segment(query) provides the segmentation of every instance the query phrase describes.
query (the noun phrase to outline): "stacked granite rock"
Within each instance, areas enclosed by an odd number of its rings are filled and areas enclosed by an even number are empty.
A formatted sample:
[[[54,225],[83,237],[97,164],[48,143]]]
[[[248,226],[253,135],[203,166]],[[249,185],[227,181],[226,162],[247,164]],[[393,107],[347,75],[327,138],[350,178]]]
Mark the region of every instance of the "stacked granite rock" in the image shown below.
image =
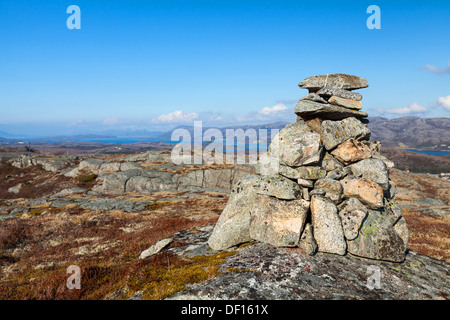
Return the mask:
[[[370,131],[367,127],[367,113],[361,111],[361,95],[353,90],[368,87],[366,79],[346,74],[327,74],[310,77],[299,83],[300,88],[308,89],[309,93],[298,102],[295,108],[297,122],[288,125],[279,132],[278,139],[273,140],[266,155],[262,157],[256,168],[258,174],[243,178],[234,186],[228,202],[215,227],[209,241],[210,248],[217,250],[223,250],[244,242],[255,240],[283,247],[298,247],[311,256],[318,251],[342,255],[348,254],[374,259],[400,262],[404,260],[408,238],[408,230],[400,209],[393,199],[395,195],[395,187],[389,179],[387,168],[393,163],[379,154],[381,145],[378,141],[370,142]]]

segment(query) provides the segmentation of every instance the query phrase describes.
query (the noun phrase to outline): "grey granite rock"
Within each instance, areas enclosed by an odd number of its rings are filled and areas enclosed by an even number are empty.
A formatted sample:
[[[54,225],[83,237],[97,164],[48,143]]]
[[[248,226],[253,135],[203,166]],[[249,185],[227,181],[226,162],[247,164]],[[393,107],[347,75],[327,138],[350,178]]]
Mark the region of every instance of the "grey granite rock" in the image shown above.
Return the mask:
[[[157,242],[149,248],[145,250],[140,254],[139,259],[144,259],[153,255],[159,252],[168,245],[173,242],[173,239],[171,238],[165,238],[167,239],[163,239]]]
[[[299,244],[298,246],[304,253],[309,255],[313,255],[317,252],[318,248],[318,246],[314,238],[313,231],[313,226],[309,223],[307,223],[300,238]]]
[[[326,120],[322,122],[321,131],[321,136],[326,150],[331,150],[333,149],[343,142],[351,138],[359,140],[369,140],[371,131],[366,127],[357,119],[353,117],[351,117],[338,121]]]
[[[406,242],[401,238],[406,236],[398,234],[393,227],[391,218],[382,212],[368,209],[368,214],[362,225],[358,235],[354,240],[347,240],[348,252],[355,255],[372,259],[382,260],[396,262],[401,262],[405,259],[406,249]]]
[[[320,103],[308,100],[299,100],[293,112],[304,119],[309,119],[319,117],[323,119],[334,120],[341,120],[350,117],[363,118],[369,116],[366,112],[354,110],[343,107],[337,105]]]
[[[326,171],[320,167],[312,166],[307,166],[297,167],[293,168],[288,166],[280,165],[279,168],[279,174],[288,178],[293,179],[316,180],[326,177]]]
[[[315,188],[321,189],[325,191],[325,195],[324,196],[328,198],[336,204],[338,204],[342,201],[343,193],[343,188],[340,182],[339,181],[328,178],[322,178],[324,179],[320,179],[315,182],[314,187]]]
[[[213,231],[208,241],[209,246],[214,250],[223,250],[238,244],[249,241],[251,240],[249,227],[250,225],[250,215],[251,209],[257,204],[255,203],[257,196],[256,189],[252,186],[260,181],[259,177],[255,176],[248,176],[239,181],[233,188],[229,199],[215,226]]]
[[[274,156],[279,156],[279,160],[280,164],[291,166],[312,165],[318,163],[321,157],[322,148],[320,135],[309,128],[303,120],[298,122],[292,123],[283,128],[274,139],[276,141],[276,145],[273,141],[269,147],[270,154]]]
[[[319,95],[315,93],[308,93],[308,94],[301,98],[300,100],[308,100],[321,103],[328,103],[327,100],[326,100]]]
[[[309,211],[309,202],[302,199],[289,201],[281,200],[264,195],[258,195],[255,201],[255,206],[251,209],[250,230],[250,237],[255,240],[277,246],[297,246]]]
[[[331,73],[333,74],[328,74],[312,76],[307,78],[298,84],[298,87],[313,90],[318,90],[324,87],[331,87],[341,89],[353,90],[368,87],[368,83],[366,79],[356,76],[347,74],[339,73]]]
[[[318,245],[318,250],[321,252],[335,253],[343,256],[346,252],[346,244],[344,236],[344,232],[337,211],[335,204],[329,199],[323,196],[313,195],[311,201],[311,208],[312,224],[314,227],[314,237]]]
[[[349,255],[343,256],[318,252],[315,256],[310,256],[292,248],[277,248],[261,242],[238,249],[236,254],[227,258],[220,268],[221,274],[203,282],[187,285],[186,289],[168,298],[168,300],[313,300],[411,300],[450,300],[450,286],[448,280],[449,263],[435,259],[410,251],[402,264],[361,258]],[[196,231],[189,235],[187,230],[174,236],[174,241],[188,242],[185,246],[167,249],[172,252],[184,254],[196,239],[196,235],[200,237],[196,245],[201,245],[203,239],[209,237],[204,231]],[[378,271],[381,278],[380,287],[373,287],[370,278],[374,273],[374,268]],[[216,253],[210,250],[201,252],[201,256]],[[244,272],[234,272],[229,270],[241,270]]]
[[[324,87],[322,88],[315,93],[325,98],[330,98],[331,96],[335,96],[347,99],[355,100],[356,101],[360,101],[362,100],[362,96],[361,94],[357,92],[353,92],[348,90],[335,88],[333,87]]]
[[[389,179],[386,165],[382,160],[378,159],[364,159],[348,166],[349,173],[355,177],[361,177],[367,180],[372,181],[376,183],[385,191],[389,189]]]
[[[339,210],[339,216],[341,220],[344,232],[344,235],[347,240],[352,240],[356,238],[361,227],[363,220],[367,217],[368,210],[358,199],[354,198],[350,198],[350,199],[342,203]]]

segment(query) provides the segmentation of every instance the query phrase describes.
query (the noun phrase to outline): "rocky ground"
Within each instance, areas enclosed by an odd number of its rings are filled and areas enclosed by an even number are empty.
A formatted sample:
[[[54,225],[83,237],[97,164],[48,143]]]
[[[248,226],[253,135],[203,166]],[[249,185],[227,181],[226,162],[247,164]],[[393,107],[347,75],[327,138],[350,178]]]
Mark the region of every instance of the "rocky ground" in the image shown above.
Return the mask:
[[[450,250],[449,240],[450,182],[424,174],[414,174],[390,168],[390,177],[399,190],[396,199],[402,208],[410,233],[407,260],[400,264],[329,254],[305,255],[300,250],[276,248],[253,242],[221,252],[211,251],[206,242],[228,199],[231,186],[242,177],[254,172],[252,167],[243,165],[173,165],[168,151],[151,151],[132,155],[35,156],[11,157],[0,164],[0,299],[159,299],[170,298],[311,299],[375,299],[394,298],[417,299],[448,299]],[[82,290],[66,289],[67,269],[68,265],[80,265],[82,272]],[[381,289],[370,290],[367,286],[368,269],[377,265],[382,273]],[[140,260],[141,253],[163,239],[169,239],[161,252]]]

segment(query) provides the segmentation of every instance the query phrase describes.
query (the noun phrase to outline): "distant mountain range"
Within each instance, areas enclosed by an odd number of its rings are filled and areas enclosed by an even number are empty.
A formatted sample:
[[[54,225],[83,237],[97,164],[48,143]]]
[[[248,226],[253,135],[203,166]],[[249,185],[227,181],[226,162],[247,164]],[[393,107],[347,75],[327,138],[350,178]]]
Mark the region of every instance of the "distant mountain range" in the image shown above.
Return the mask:
[[[381,141],[384,147],[394,147],[406,149],[416,149],[439,150],[450,151],[450,118],[430,118],[408,117],[402,117],[393,119],[389,119],[381,117],[369,117],[369,121],[368,128],[372,131],[371,140],[377,140]]]
[[[406,149],[439,150],[450,151],[450,118],[433,118],[403,117],[392,119],[380,117],[369,117],[369,122],[368,126],[372,133],[371,140],[377,140],[381,141],[384,147],[390,147]],[[110,130],[97,134],[86,134],[70,135],[33,139],[34,142],[44,142],[50,140],[63,142],[72,139],[112,139],[118,137],[130,137],[151,138],[165,140],[171,140],[173,130],[165,132],[158,131],[136,130]],[[288,122],[279,121],[270,123],[255,125],[237,125],[218,128],[222,133],[225,139],[227,129],[243,129],[244,131],[248,129],[281,129],[286,126]],[[16,138],[17,136],[6,132],[0,131],[0,144],[15,144],[21,141]],[[194,130],[193,126],[180,126],[175,129],[187,129],[193,138]],[[202,129],[204,133],[210,127],[204,127]]]

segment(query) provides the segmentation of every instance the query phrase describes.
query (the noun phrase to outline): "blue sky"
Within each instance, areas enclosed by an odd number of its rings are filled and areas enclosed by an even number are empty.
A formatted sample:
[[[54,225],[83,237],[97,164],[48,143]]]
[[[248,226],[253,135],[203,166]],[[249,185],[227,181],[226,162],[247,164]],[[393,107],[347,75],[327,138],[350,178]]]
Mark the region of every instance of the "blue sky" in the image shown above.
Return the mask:
[[[84,132],[113,128],[164,130],[180,124],[192,124],[194,120],[203,120],[206,124],[218,126],[239,123],[265,122],[278,120],[295,121],[294,104],[308,91],[297,88],[298,82],[312,75],[339,72],[362,76],[368,80],[369,88],[358,90],[363,96],[363,109],[371,116],[395,117],[409,115],[428,117],[450,117],[450,1],[256,1],[212,0],[204,1],[70,0],[38,1],[0,0],[0,130],[14,132],[33,128],[33,132],[49,134],[52,130],[60,132]],[[367,7],[374,4],[381,8],[381,30],[370,30],[366,27]],[[81,30],[69,30],[66,25],[68,5],[79,5],[81,12]]]

